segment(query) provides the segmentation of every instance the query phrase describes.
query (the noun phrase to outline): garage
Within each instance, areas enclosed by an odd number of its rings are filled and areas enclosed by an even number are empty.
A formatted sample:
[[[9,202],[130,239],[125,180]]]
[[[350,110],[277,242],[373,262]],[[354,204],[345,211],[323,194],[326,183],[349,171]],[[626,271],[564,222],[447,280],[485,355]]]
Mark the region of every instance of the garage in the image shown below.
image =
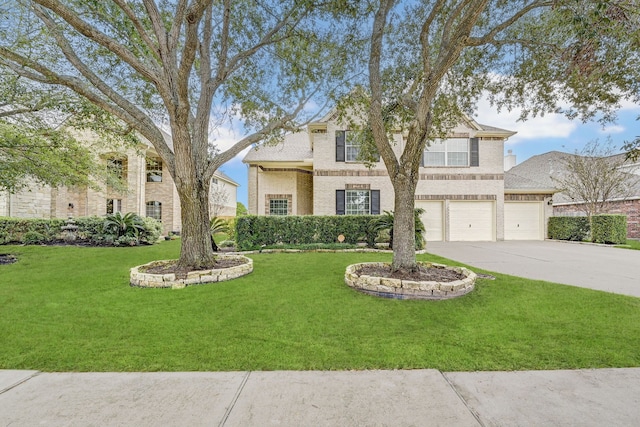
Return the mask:
[[[426,233],[425,237],[427,241],[444,241],[444,201],[416,201],[415,206],[417,208],[424,209],[425,213],[420,217],[424,225],[425,225]]]
[[[495,240],[495,203],[492,201],[449,201],[449,218],[450,222],[449,241],[491,241]]]
[[[504,224],[505,240],[544,240],[543,229],[543,206],[542,202],[505,202],[504,211]]]

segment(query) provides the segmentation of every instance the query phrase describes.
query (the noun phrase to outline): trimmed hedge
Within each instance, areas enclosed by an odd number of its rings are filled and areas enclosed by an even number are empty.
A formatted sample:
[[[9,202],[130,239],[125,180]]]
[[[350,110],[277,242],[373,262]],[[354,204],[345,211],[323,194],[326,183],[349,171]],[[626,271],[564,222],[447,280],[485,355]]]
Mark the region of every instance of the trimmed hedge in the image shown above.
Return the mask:
[[[255,250],[264,245],[272,245],[280,243],[293,245],[323,243],[336,243],[339,235],[344,235],[344,243],[355,244],[362,242],[366,242],[368,246],[374,246],[377,233],[370,225],[371,221],[379,216],[363,215],[309,216],[252,216],[237,217],[235,230],[237,247],[241,250]]]
[[[624,215],[603,215],[594,215],[591,220],[591,233],[592,241],[597,243],[616,244],[622,244],[626,243],[627,231],[627,217]]]
[[[67,222],[63,219],[27,219],[4,217],[0,217],[0,244],[20,243],[29,244],[38,244],[62,240],[62,228]],[[78,241],[87,241],[97,244],[103,244],[119,245],[115,239],[104,231],[103,226],[105,220],[103,217],[92,216],[74,218],[75,224],[78,228],[76,232]],[[145,231],[140,233],[139,237],[140,243],[152,244],[156,242],[161,234],[162,230],[161,224],[155,219],[142,217]]]
[[[560,217],[550,217],[548,223],[548,238],[558,240],[583,241],[589,236],[590,228],[588,217]]]

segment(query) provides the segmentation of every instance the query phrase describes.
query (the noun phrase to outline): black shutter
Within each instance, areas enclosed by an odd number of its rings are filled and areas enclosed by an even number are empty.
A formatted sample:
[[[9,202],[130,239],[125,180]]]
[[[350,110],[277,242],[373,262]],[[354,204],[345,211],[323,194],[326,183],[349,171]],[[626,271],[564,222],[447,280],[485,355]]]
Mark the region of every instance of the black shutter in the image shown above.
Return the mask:
[[[371,190],[370,192],[371,214],[374,215],[379,215],[380,213],[380,190]]]
[[[473,167],[478,167],[479,165],[479,138],[475,137],[477,138],[471,138],[470,141],[470,166]]]
[[[345,131],[336,131],[336,162],[345,162]]]
[[[336,190],[336,215],[344,215],[345,213],[345,190]]]

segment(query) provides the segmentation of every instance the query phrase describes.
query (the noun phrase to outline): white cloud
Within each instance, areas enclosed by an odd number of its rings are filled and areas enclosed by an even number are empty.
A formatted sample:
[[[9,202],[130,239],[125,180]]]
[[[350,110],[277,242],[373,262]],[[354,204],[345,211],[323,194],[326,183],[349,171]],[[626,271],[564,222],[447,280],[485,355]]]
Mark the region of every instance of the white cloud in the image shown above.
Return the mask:
[[[622,126],[618,125],[610,125],[600,129],[599,132],[602,134],[615,134],[622,133],[626,131],[626,128]]]
[[[517,132],[518,133],[509,139],[509,143],[513,144],[529,140],[547,138],[568,138],[577,128],[579,123],[569,120],[561,114],[549,114],[532,118],[525,121],[518,121],[522,110],[516,109],[509,111],[501,111],[499,114],[496,109],[489,104],[488,100],[484,99],[478,103],[478,111],[476,115],[476,121],[485,125],[494,126]]]

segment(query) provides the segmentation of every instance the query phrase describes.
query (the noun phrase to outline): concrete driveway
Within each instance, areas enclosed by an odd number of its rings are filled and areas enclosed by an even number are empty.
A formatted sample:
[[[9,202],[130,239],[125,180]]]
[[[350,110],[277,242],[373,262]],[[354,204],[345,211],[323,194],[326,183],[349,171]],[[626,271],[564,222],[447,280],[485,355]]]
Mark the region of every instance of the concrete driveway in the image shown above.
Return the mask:
[[[543,280],[626,295],[640,297],[640,251],[623,249],[598,245],[552,241],[503,241],[501,242],[428,242],[427,247],[428,252],[486,270],[528,278]]]

